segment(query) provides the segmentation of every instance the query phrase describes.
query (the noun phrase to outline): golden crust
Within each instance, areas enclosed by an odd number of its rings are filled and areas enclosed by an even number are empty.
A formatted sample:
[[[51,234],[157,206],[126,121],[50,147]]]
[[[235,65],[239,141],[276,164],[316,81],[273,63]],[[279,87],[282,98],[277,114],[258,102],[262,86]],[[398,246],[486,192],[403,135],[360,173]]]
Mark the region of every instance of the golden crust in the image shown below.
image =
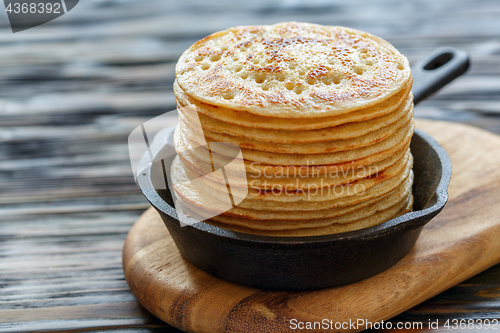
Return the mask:
[[[305,23],[290,22],[267,26],[246,26],[236,27],[210,35],[196,43],[183,53],[176,66],[176,76],[179,86],[191,97],[202,102],[235,110],[245,111],[262,116],[302,118],[312,118],[338,115],[369,107],[382,102],[401,91],[410,80],[410,69],[408,60],[386,41],[365,32],[338,26],[324,26]]]
[[[397,162],[375,175],[361,179],[348,184],[335,185],[324,188],[317,186],[305,186],[297,189],[280,187],[273,190],[269,190],[258,188],[254,188],[252,183],[249,187],[244,189],[234,186],[231,187],[232,196],[239,199],[251,200],[258,206],[257,202],[268,201],[272,201],[280,205],[288,203],[305,202],[326,202],[343,198],[357,196],[374,187],[387,181],[391,182],[395,181],[399,183],[406,179],[411,171],[413,163],[413,157],[410,153],[409,156]],[[177,192],[184,193],[183,198],[189,197],[193,198],[197,195],[202,196],[210,195],[211,196],[227,193],[227,189],[226,185],[207,177],[199,177],[199,174],[192,174],[190,169],[185,169],[180,160],[172,164],[171,175]],[[192,180],[197,179],[197,189],[186,189],[190,186],[187,179]],[[377,190],[377,192],[383,191],[383,186]],[[317,191],[317,189],[321,188],[326,190]],[[311,193],[308,189],[313,189]],[[300,208],[299,210],[309,210]]]
[[[327,235],[330,234],[340,233],[362,229],[377,225],[412,211],[413,203],[413,196],[411,193],[409,196],[396,203],[391,207],[382,211],[378,211],[372,215],[350,223],[334,223],[328,226],[320,227],[304,228],[288,230],[261,230],[223,223],[211,219],[206,222],[212,225],[239,232],[263,235],[272,236],[284,236],[288,237],[311,236]]]
[[[249,129],[242,131],[235,126],[200,118],[201,128],[193,121],[193,117],[179,110],[180,126],[189,128],[184,136],[202,136],[204,141],[226,142],[236,144],[242,148],[282,153],[314,154],[353,149],[372,144],[389,136],[398,128],[408,123],[413,117],[413,103],[409,100],[406,107],[391,114],[361,123],[353,123],[325,129],[310,131],[282,131]]]
[[[349,123],[362,122],[381,117],[391,113],[398,109],[408,98],[412,85],[412,79],[399,93],[381,103],[368,108],[336,116],[313,118],[282,118],[258,116],[248,112],[229,109],[204,103],[196,100],[187,95],[178,85],[175,80],[173,88],[180,113],[183,109],[198,111],[201,122],[205,119],[211,119],[247,128],[253,128],[279,130],[305,131],[314,130],[337,126]]]
[[[398,129],[388,137],[371,145],[349,150],[318,154],[293,154],[273,153],[264,151],[249,149],[240,149],[245,160],[257,162],[264,164],[283,166],[305,165],[308,166],[345,163],[368,157],[392,148],[403,142],[410,141],[414,131],[414,121],[412,118],[408,123]],[[197,142],[182,135],[178,129],[174,132],[174,140],[176,147],[183,145],[189,149],[201,146]],[[228,145],[228,149],[223,145],[217,153],[226,156],[232,156],[234,145]],[[203,149],[208,150],[205,146]]]

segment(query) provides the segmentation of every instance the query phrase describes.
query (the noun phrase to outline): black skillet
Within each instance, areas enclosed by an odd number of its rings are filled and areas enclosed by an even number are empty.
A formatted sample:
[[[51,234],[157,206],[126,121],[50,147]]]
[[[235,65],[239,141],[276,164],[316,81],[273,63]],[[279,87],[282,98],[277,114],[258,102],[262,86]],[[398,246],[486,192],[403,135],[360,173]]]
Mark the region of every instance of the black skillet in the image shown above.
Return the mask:
[[[348,284],[370,277],[391,267],[406,255],[414,245],[423,227],[442,210],[448,198],[447,190],[451,174],[451,163],[445,150],[427,134],[417,129],[412,139],[411,148],[414,158],[414,211],[376,226],[356,231],[324,236],[290,237],[276,237],[255,235],[236,232],[212,226],[183,215],[182,218],[194,224],[181,227],[178,217],[180,213],[174,207],[170,190],[155,190],[165,183],[175,153],[172,140],[173,128],[167,128],[159,133],[154,141],[163,145],[157,154],[153,154],[154,162],[139,174],[137,181],[147,199],[160,214],[181,254],[195,266],[213,275],[235,283],[258,288],[280,290],[301,290],[325,288]],[[451,48],[440,48],[418,65],[412,68],[414,102],[418,103],[465,72],[469,65],[468,57],[465,52]]]

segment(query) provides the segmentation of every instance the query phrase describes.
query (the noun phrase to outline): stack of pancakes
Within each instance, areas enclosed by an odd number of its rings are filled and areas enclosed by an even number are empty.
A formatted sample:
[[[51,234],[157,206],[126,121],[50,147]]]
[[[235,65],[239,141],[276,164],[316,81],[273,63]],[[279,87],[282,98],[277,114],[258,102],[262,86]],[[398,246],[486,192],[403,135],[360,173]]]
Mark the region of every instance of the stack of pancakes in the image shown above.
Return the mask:
[[[412,207],[412,157],[409,147],[414,128],[410,68],[407,59],[386,41],[367,33],[343,27],[290,22],[269,26],[252,26],[236,27],[210,35],[196,43],[183,53],[177,64],[174,90],[178,105],[180,122],[174,136],[177,155],[171,167],[171,178],[176,198],[176,208],[194,218],[224,228],[248,233],[278,236],[306,236],[339,233],[377,225],[410,211]]]

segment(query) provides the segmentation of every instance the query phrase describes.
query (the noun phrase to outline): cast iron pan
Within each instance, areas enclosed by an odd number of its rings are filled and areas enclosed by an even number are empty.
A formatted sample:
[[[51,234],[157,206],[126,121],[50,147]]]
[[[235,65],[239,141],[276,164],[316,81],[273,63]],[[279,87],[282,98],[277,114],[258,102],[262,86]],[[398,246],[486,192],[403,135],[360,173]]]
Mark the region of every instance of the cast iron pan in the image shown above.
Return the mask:
[[[220,228],[182,216],[193,224],[181,227],[178,218],[181,213],[175,210],[170,190],[155,190],[158,181],[164,183],[175,154],[172,137],[174,128],[168,128],[156,135],[155,141],[162,142],[163,148],[154,156],[154,162],[139,174],[137,181],[147,199],[160,214],[181,254],[195,266],[213,275],[235,283],[258,288],[278,290],[304,290],[325,288],[348,284],[370,277],[391,267],[406,255],[414,245],[423,227],[442,210],[448,198],[447,190],[451,174],[451,163],[445,150],[427,134],[417,129],[412,139],[411,150],[414,156],[414,211],[376,226],[356,231],[324,236],[292,237],[276,237],[255,235],[235,232]],[[414,81],[413,91],[416,104],[465,72],[469,65],[468,57],[465,52],[449,48],[442,48],[437,50],[421,63],[412,69]]]

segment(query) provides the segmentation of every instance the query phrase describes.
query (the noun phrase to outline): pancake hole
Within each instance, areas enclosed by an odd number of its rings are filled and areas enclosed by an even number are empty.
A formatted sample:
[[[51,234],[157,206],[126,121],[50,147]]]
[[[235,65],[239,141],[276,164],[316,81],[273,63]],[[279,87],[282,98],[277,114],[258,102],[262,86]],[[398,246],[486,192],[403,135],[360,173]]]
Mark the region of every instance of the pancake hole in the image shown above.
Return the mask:
[[[298,71],[299,76],[300,75],[304,75],[305,74],[305,70],[301,69]]]
[[[355,73],[359,75],[363,75],[364,71],[365,70],[361,67],[356,67],[354,71],[355,71]]]
[[[212,55],[211,54],[210,60],[213,62],[220,60],[221,56],[222,55],[216,54]]]
[[[293,91],[297,94],[301,94],[305,89],[306,88],[302,85],[297,85],[294,89]]]
[[[194,58],[194,60],[198,62],[203,60],[204,58],[204,57],[200,55],[196,55]]]
[[[370,60],[367,60],[366,62],[365,60],[365,64],[369,66],[371,66],[375,63],[374,62]]]
[[[367,56],[364,52],[361,56],[362,59],[366,59],[367,57]]]
[[[398,70],[403,70],[404,68],[403,64],[399,63],[397,67]]]
[[[292,82],[287,82],[285,85],[286,89],[288,90],[292,90],[295,86],[296,85]]]
[[[261,89],[265,91],[269,90],[270,88],[270,84],[266,82],[267,83],[263,83],[261,86]]]
[[[341,74],[334,72],[329,72],[328,75],[332,83],[337,85],[341,83],[342,78]]]
[[[255,82],[258,84],[264,83],[265,79],[265,76],[261,74],[257,75],[255,77]]]
[[[315,85],[316,81],[316,80],[312,78],[308,78],[307,81],[308,84],[311,85]]]
[[[239,57],[237,56],[233,56],[232,59],[234,61],[238,61],[239,59]]]
[[[226,45],[222,45],[224,46],[221,46],[220,50],[221,48],[221,51],[225,51],[228,50],[228,46]]]
[[[239,65],[235,68],[235,72],[240,72],[243,68],[243,66],[241,65]]]
[[[296,64],[293,63],[288,66],[290,70],[291,69],[295,69],[296,68]]]
[[[206,63],[203,63],[201,67],[203,70],[208,70],[210,67],[210,65]]]
[[[234,91],[227,91],[222,94],[222,95],[224,99],[229,100],[234,99],[235,95],[236,95]]]
[[[246,72],[242,72],[240,76],[242,79],[247,79],[248,77],[248,73]]]
[[[280,74],[278,75],[277,76],[277,80],[281,82],[283,82],[286,78],[284,74]]]

